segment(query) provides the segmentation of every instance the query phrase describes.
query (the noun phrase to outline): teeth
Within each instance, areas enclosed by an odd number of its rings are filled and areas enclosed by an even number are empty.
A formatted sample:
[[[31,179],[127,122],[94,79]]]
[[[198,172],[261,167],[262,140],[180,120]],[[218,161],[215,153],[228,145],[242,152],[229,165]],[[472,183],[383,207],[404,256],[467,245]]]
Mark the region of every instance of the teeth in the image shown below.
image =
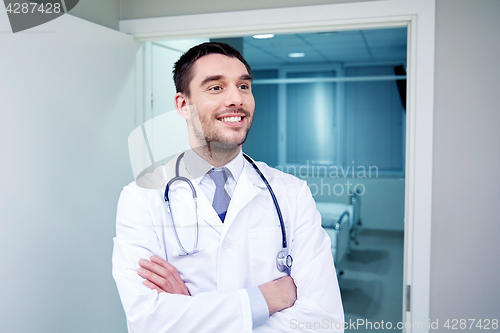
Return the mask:
[[[242,118],[243,117],[226,117],[219,119],[224,122],[240,122]]]

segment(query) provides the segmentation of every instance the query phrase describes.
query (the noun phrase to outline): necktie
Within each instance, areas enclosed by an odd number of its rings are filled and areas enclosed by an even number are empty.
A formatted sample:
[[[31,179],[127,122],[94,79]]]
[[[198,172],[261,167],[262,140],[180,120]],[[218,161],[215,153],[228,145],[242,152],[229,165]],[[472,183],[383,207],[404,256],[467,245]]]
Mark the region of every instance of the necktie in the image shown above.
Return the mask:
[[[229,196],[225,190],[224,187],[227,180],[229,171],[226,167],[218,170],[212,169],[208,174],[213,180],[216,186],[215,194],[212,205],[216,212],[219,216],[222,222],[224,222],[230,200]]]

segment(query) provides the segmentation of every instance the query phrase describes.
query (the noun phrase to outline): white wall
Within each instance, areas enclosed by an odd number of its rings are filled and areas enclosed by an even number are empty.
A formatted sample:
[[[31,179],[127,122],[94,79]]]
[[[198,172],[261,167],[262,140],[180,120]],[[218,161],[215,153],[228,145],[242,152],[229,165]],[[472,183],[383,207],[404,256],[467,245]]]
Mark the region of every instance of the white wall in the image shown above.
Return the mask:
[[[0,314],[1,332],[70,332],[75,333],[104,332],[126,332],[125,318],[111,274],[112,237],[115,233],[115,216],[117,200],[122,187],[132,180],[127,144],[127,136],[133,128],[133,42],[131,37],[69,15],[64,16],[24,33],[0,33],[0,175]],[[0,9],[0,31],[10,31],[6,12]]]
[[[195,14],[225,12],[258,9],[276,8],[337,3],[354,2],[358,2],[361,0],[264,0],[242,1],[219,1],[191,0],[187,2],[183,0],[148,0],[147,2],[134,0],[121,0],[121,20],[144,18],[160,17]],[[363,0],[366,1],[375,1],[373,0]]]
[[[500,0],[438,0],[436,10],[435,98],[434,131],[433,202],[432,218],[430,315],[433,320],[439,319],[440,326],[448,319],[499,319],[500,299],[500,267],[499,263],[500,245],[498,238],[500,234],[500,206],[498,202],[500,179],[500,106],[500,33]],[[477,328],[471,331],[485,332]]]
[[[275,0],[271,1],[265,0],[259,0],[250,2],[228,1],[220,1],[190,0],[188,6],[184,0],[148,0],[147,2],[134,0],[108,0],[104,1],[96,0],[80,0],[73,10],[69,11],[71,15],[105,26],[115,30],[119,30],[119,19],[130,19],[158,17],[204,13],[209,13],[233,11],[256,9],[301,6],[348,2],[358,2],[361,0]],[[363,0],[366,1],[375,1],[373,0]]]
[[[121,5],[121,0],[108,0],[104,1],[100,0],[80,0],[78,4],[69,12],[69,14],[101,25],[115,30],[119,30],[119,25]]]

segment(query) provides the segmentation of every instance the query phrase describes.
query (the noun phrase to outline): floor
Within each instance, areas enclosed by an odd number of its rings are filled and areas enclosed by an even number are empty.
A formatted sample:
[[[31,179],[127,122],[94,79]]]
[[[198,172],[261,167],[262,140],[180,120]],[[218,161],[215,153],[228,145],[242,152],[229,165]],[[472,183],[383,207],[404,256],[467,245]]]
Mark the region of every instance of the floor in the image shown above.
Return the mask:
[[[353,332],[384,331],[390,327],[392,332],[402,332],[397,327],[398,322],[402,322],[403,272],[403,261],[404,243],[403,232],[393,231],[371,230],[366,229],[361,231],[358,236],[359,245],[352,244],[350,255],[345,258],[337,270],[344,273],[339,275],[339,281],[345,313],[346,332]]]

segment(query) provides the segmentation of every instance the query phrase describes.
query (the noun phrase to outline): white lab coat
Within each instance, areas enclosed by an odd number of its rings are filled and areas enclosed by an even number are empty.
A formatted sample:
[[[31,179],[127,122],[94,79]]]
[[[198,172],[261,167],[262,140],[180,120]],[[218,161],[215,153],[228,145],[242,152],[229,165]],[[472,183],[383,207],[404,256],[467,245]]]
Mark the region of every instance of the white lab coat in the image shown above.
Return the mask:
[[[199,247],[204,251],[193,255],[181,257],[174,254],[181,253],[173,232],[172,224],[164,199],[164,186],[175,174],[175,157],[171,162],[124,188],[119,199],[117,214],[117,227],[113,255],[113,273],[126,314],[129,333],[146,332],[252,332],[252,320],[249,298],[245,288],[257,286],[283,276],[276,268],[276,256],[281,249],[281,229],[274,205],[266,186],[251,165],[246,160],[231,201],[223,224],[197,183],[192,181],[198,195]],[[297,300],[294,306],[272,315],[266,322],[255,328],[253,332],[342,332],[341,325],[344,321],[342,305],[330,247],[330,239],[321,227],[320,217],[306,182],[257,162],[258,166],[270,183],[278,199],[286,226],[288,240],[294,260],[291,275],[297,287]],[[166,259],[176,267],[192,296],[175,295],[153,291],[143,285],[143,279],[137,274],[138,262],[141,258],[149,259],[152,254]],[[192,250],[195,231],[194,215],[189,212],[190,218],[175,218],[178,234],[187,252]],[[192,203],[191,192],[184,182],[174,182],[170,197]],[[189,177],[182,160],[179,175]]]

